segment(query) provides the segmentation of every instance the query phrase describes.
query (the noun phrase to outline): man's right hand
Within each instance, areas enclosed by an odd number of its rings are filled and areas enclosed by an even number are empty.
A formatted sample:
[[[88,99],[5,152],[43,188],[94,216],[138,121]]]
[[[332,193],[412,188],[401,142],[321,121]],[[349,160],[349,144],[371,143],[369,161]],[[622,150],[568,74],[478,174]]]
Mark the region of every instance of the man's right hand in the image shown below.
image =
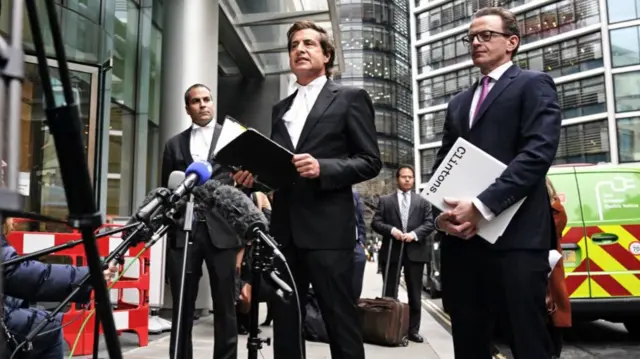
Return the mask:
[[[455,236],[464,239],[469,239],[476,235],[478,230],[477,227],[469,222],[461,223],[457,223],[453,214],[452,211],[445,211],[436,218],[437,226],[440,230],[446,232],[447,234]]]
[[[254,178],[252,174],[248,171],[244,170],[242,170],[233,174],[232,177],[233,179],[237,184],[247,188],[252,188],[254,183]]]
[[[392,236],[397,240],[402,240],[403,232],[396,228],[392,228],[391,233]]]

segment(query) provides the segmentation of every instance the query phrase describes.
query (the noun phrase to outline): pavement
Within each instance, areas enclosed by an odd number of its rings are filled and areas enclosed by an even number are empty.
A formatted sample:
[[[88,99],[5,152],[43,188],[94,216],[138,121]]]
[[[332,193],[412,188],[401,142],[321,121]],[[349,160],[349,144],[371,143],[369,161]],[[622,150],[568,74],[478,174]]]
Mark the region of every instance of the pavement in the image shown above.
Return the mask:
[[[582,321],[574,318],[573,327],[567,330],[564,335],[565,341],[560,359],[640,359],[640,346],[637,340],[631,337],[622,324],[602,320],[592,321]],[[442,309],[442,301],[438,299],[432,299],[424,292],[423,299],[423,308],[427,309],[436,320],[450,333],[451,325],[449,317]],[[498,344],[497,349],[501,352],[493,357],[495,359],[513,359],[514,357],[509,348],[503,344]]]
[[[420,334],[425,338],[425,342],[420,344],[411,342],[408,347],[399,347],[391,348],[365,344],[366,359],[387,359],[396,357],[406,359],[453,359],[453,348],[450,334],[423,308]],[[166,332],[162,334],[150,336],[150,344],[145,347],[137,347],[137,341],[135,336],[130,334],[124,334],[120,339],[125,359],[142,359],[169,358],[169,338]],[[207,358],[212,358],[213,352],[213,316],[208,316],[197,320],[193,330],[194,359]],[[382,290],[382,283],[381,276],[376,273],[377,269],[377,263],[367,262],[362,297],[367,298],[379,297]],[[327,359],[331,358],[328,344],[311,342],[306,342],[307,359]],[[244,358],[248,357],[247,346],[247,336],[242,334],[239,338],[238,351],[238,358]],[[264,346],[258,357],[264,359],[274,359],[272,347]],[[262,327],[261,337],[272,337],[272,327]],[[406,291],[401,287],[399,291],[399,299],[406,302],[407,298]],[[262,322],[266,314],[266,306],[262,306],[260,312]],[[102,349],[100,358],[108,357]]]

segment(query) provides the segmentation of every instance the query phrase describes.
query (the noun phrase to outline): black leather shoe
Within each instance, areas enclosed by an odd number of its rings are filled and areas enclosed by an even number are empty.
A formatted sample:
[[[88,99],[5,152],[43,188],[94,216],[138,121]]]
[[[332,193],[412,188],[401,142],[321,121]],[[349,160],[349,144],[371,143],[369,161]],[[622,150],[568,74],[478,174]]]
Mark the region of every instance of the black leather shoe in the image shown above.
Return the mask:
[[[418,343],[422,343],[424,342],[424,338],[420,335],[416,333],[413,333],[408,335],[408,340]]]

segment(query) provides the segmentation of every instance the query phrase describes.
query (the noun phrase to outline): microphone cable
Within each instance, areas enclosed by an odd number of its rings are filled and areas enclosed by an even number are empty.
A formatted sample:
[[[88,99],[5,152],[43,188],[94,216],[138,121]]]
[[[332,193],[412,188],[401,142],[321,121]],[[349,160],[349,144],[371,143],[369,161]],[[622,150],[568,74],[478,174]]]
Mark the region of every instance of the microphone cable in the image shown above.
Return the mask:
[[[74,353],[79,343],[82,334],[84,329],[95,312],[95,307],[89,313],[82,324],[79,330],[75,340],[72,346],[69,354],[68,359],[73,359]],[[107,288],[110,290],[121,278],[130,268],[133,264],[137,262],[141,256],[145,253],[148,248],[145,245],[141,251],[135,256],[133,258],[130,262],[114,279]]]
[[[306,341],[304,338],[303,329],[303,322],[305,318],[302,317],[302,310],[301,303],[297,286],[296,282],[289,265],[286,260],[281,262],[283,262],[288,275],[291,280],[293,295],[295,295],[298,318],[298,330],[300,338],[299,340],[299,344],[300,358],[304,359],[306,357],[304,348]]]

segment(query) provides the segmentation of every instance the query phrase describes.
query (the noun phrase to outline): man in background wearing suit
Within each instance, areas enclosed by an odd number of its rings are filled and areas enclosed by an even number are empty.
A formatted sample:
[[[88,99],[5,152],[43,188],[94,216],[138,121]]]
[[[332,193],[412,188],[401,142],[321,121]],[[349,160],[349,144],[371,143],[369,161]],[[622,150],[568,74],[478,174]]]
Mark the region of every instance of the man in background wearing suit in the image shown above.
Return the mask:
[[[353,197],[355,209],[356,231],[356,242],[354,250],[355,267],[353,283],[354,289],[354,299],[356,303],[360,297],[362,292],[365,268],[367,260],[364,247],[366,240],[366,228],[364,218],[364,211],[360,194],[353,188]]]
[[[474,65],[481,70],[482,76],[471,88],[459,94],[449,102],[443,131],[442,144],[433,167],[435,171],[458,138],[462,137],[505,164],[508,168],[488,187],[474,199],[452,198],[447,201],[451,208],[441,213],[436,211],[436,228],[448,234],[441,243],[443,294],[449,302],[456,359],[491,359],[491,328],[494,316],[503,314],[508,318],[511,332],[511,347],[516,359],[551,359],[550,342],[546,328],[547,315],[545,299],[549,269],[548,256],[554,232],[548,196],[545,185],[545,176],[554,158],[558,146],[561,126],[561,112],[553,79],[545,73],[523,70],[511,62],[518,49],[520,34],[515,15],[501,8],[483,8],[475,14],[467,35],[462,39],[469,45]],[[493,246],[476,235],[478,222],[483,219],[489,221],[526,196],[526,199],[501,237]]]
[[[386,290],[383,296],[397,298],[399,282],[396,274],[403,266],[410,310],[410,318],[408,339],[421,344],[424,340],[419,333],[421,316],[422,304],[421,300],[423,271],[429,255],[428,236],[434,229],[431,206],[424,198],[412,191],[414,184],[414,170],[410,165],[400,166],[396,172],[397,190],[388,195],[380,197],[379,203],[371,224],[372,229],[383,237],[378,259],[383,267],[383,279],[386,283]],[[388,259],[390,259],[388,273],[384,273]],[[400,249],[404,241],[404,252],[400,258]],[[391,252],[389,257],[389,249],[391,245]]]
[[[192,243],[189,254],[191,260],[187,267],[188,272],[184,306],[186,324],[181,336],[186,336],[187,343],[185,347],[186,353],[178,353],[179,358],[192,359],[192,342],[191,337],[192,321],[198,289],[198,280],[202,275],[202,263],[205,262],[209,275],[214,313],[214,359],[237,359],[237,327],[235,309],[235,292],[236,256],[241,246],[240,240],[224,219],[209,209],[201,209],[196,207],[191,235]],[[214,116],[214,107],[209,88],[201,84],[194,84],[186,90],[184,98],[186,111],[194,123],[188,129],[168,140],[164,148],[161,173],[161,182],[163,187],[167,187],[171,171],[184,171],[193,161],[207,161],[220,134],[221,126],[216,123]],[[173,303],[172,323],[177,323],[185,233],[177,226],[168,235],[167,267]],[[213,163],[213,177],[225,184],[233,185],[230,173],[222,167]],[[172,358],[175,344],[176,325],[171,328],[170,354]]]
[[[301,306],[305,307],[309,282],[313,286],[330,340],[331,355],[333,359],[364,359],[364,348],[355,304],[353,298],[355,210],[351,186],[377,176],[382,166],[377,141],[372,100],[365,90],[335,84],[329,77],[335,60],[335,49],[326,31],[311,21],[298,21],[287,32],[291,71],[295,74],[297,91],[273,107],[271,139],[294,153],[293,163],[300,175],[295,182],[274,192],[271,231],[277,241],[281,244],[298,288]],[[274,357],[280,359],[302,359],[300,351],[299,316],[294,299],[287,304],[277,301],[274,306]],[[253,176],[246,171],[238,171],[233,178],[246,187],[253,187]]]

